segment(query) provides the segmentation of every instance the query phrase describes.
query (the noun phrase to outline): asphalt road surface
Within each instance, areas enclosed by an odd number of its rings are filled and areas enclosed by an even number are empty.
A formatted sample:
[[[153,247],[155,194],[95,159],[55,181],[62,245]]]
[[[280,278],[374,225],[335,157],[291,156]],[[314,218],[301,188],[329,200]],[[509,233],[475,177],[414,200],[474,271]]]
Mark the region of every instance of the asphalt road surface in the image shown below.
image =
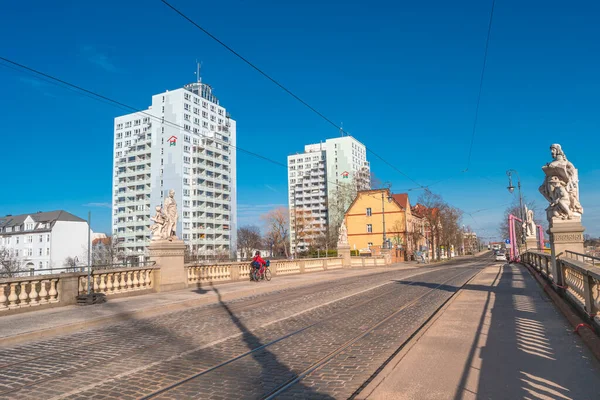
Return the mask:
[[[463,259],[415,270],[392,270],[359,277],[351,277],[229,302],[194,308],[146,319],[135,320],[0,350],[0,399],[140,399],[144,398],[173,399],[193,398],[202,399],[345,399],[354,397],[378,371],[443,304],[482,268],[494,262],[490,253],[483,256]],[[218,293],[219,286],[209,289]]]

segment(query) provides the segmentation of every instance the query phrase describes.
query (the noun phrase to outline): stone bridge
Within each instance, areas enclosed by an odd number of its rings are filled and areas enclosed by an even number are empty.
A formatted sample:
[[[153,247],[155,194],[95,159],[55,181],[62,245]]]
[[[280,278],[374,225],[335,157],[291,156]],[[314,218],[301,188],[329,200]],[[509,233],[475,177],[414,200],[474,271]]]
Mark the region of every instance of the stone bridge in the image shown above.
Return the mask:
[[[162,265],[93,272],[93,292],[106,294],[105,304],[77,306],[72,298],[86,291],[87,275],[78,273],[0,280],[0,356],[0,399],[138,399],[155,398],[242,399],[301,398],[447,399],[468,398],[516,399],[595,399],[600,391],[600,376],[598,335],[600,274],[593,258],[559,257],[555,270],[550,255],[535,250],[522,254],[522,263],[497,263],[489,252],[426,265],[411,263],[387,264],[384,258],[320,259],[274,262],[271,266],[274,275],[272,281],[250,282],[247,262],[212,265],[181,265],[186,281],[184,289],[161,291]],[[559,284],[555,278],[558,272],[563,278]]]

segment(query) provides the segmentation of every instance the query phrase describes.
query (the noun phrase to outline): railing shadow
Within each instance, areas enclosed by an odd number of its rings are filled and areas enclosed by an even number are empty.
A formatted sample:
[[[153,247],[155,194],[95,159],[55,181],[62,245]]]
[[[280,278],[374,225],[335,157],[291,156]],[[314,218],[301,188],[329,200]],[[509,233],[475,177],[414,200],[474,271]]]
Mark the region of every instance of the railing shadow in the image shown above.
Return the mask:
[[[597,363],[593,360],[586,360],[578,340],[567,330],[565,322],[543,295],[534,279],[522,267],[507,264],[502,267],[488,294],[472,347],[470,351],[454,398],[505,399],[587,399],[591,393],[600,393],[600,380],[597,375]],[[581,364],[589,364],[589,369],[582,371]],[[590,391],[590,385],[596,388]]]
[[[248,381],[247,393],[244,398],[250,398],[251,394],[256,394],[256,398],[262,398],[274,390],[281,385],[296,377],[297,373],[293,371],[286,365],[279,361],[278,357],[267,348],[261,339],[251,332],[241,320],[231,310],[226,303],[222,301],[221,295],[217,288],[211,285],[214,292],[217,294],[219,303],[224,310],[229,314],[231,320],[242,333],[242,339],[247,347],[250,351],[263,347],[260,349],[251,353],[252,358],[261,370],[256,372],[255,379]],[[303,394],[303,398],[328,400],[334,398],[326,394],[320,393],[309,387],[304,385],[300,382],[294,384],[294,393],[300,390]]]

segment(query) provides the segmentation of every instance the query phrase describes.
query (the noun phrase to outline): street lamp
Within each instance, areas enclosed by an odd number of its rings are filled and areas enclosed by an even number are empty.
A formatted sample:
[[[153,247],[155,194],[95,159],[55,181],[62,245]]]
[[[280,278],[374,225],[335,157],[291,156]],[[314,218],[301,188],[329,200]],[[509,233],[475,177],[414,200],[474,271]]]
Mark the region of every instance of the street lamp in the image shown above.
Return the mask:
[[[388,189],[381,192],[382,210],[382,214],[383,236],[383,240],[382,249],[388,247],[386,247],[387,239],[386,235],[385,216],[385,210],[384,206],[385,202],[384,201],[385,197],[384,195],[387,191],[387,199],[390,204],[393,198],[390,191],[390,186],[392,185],[388,185]]]
[[[520,176],[516,170],[511,169],[506,171],[509,181],[509,186],[507,187],[508,191],[512,194],[515,188],[512,182],[512,174],[514,173],[517,177],[517,184],[519,196],[519,215],[522,224],[525,220],[525,216],[523,210],[523,200],[521,191],[521,187]],[[525,234],[523,228],[521,233],[522,233],[521,237],[522,243],[525,243]]]

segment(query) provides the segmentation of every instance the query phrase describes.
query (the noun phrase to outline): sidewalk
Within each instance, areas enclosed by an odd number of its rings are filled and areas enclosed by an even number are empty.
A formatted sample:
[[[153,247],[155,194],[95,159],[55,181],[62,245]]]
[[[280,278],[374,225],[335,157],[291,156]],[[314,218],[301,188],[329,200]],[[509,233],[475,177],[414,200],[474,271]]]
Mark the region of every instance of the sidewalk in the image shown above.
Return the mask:
[[[98,326],[121,322],[133,318],[144,318],[218,302],[217,296],[214,291],[201,288],[194,288],[177,291],[156,293],[114,299],[108,298],[107,303],[91,306],[67,306],[0,317],[0,347],[8,346],[28,341],[61,334],[66,334]],[[248,281],[219,284],[219,290],[222,300],[230,300],[303,286],[316,282],[324,282],[391,270],[415,269],[421,266],[413,263],[399,263],[384,267],[376,267],[341,269],[322,272],[276,277],[270,282],[252,282]]]
[[[600,364],[583,344],[566,320],[555,308],[525,268],[513,265],[487,267],[469,283],[412,342],[403,349],[361,393],[357,398],[366,399],[598,399],[600,391]]]

